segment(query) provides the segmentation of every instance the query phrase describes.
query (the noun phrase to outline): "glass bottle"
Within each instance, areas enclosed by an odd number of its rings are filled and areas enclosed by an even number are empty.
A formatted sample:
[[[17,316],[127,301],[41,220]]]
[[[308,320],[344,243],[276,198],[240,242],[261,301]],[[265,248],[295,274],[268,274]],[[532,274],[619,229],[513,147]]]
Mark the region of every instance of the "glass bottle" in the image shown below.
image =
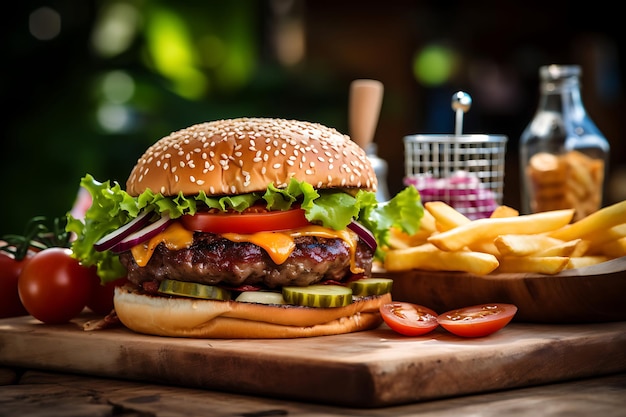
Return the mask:
[[[533,118],[522,134],[520,140],[520,156],[522,203],[522,213],[533,213],[558,209],[575,208],[574,221],[584,217],[602,207],[603,190],[609,154],[609,143],[590,118],[584,107],[581,97],[580,83],[581,67],[574,65],[550,65],[540,67],[540,96],[537,110]]]

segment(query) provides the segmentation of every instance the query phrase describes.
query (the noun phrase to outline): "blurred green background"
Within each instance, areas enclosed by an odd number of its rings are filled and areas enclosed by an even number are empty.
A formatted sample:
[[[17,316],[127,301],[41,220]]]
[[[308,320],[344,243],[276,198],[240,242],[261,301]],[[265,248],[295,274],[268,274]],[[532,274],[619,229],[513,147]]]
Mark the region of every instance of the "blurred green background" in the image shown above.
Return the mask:
[[[3,56],[1,91],[4,104],[0,171],[2,194],[0,234],[21,232],[28,219],[36,215],[61,216],[72,206],[81,176],[90,173],[100,180],[113,180],[123,184],[137,159],[150,144],[170,132],[200,122],[230,117],[255,116],[293,118],[323,123],[349,134],[347,115],[349,83],[356,78],[376,78],[385,84],[385,97],[375,139],[379,155],[389,163],[388,186],[393,194],[401,189],[404,168],[402,136],[413,133],[446,133],[455,129],[450,97],[460,89],[472,95],[474,102],[464,121],[465,133],[501,133],[509,136],[504,203],[519,208],[517,140],[537,105],[538,66],[553,63],[574,63],[583,66],[583,98],[590,114],[612,145],[610,202],[624,199],[624,168],[626,152],[621,116],[624,101],[623,76],[624,43],[620,34],[620,15],[609,2],[575,3],[564,1],[543,2],[455,1],[331,1],[327,0],[137,1],[17,1],[5,15],[2,40]]]

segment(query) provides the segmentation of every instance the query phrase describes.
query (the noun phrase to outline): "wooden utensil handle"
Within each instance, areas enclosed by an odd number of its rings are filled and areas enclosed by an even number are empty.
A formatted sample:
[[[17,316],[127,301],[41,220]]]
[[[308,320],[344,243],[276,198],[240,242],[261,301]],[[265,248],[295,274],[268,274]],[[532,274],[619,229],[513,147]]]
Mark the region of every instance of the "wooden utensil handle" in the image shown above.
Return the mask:
[[[373,139],[379,117],[382,102],[384,87],[380,81],[368,79],[360,79],[352,82],[350,87],[349,104],[349,125],[351,139],[364,149],[367,149]]]

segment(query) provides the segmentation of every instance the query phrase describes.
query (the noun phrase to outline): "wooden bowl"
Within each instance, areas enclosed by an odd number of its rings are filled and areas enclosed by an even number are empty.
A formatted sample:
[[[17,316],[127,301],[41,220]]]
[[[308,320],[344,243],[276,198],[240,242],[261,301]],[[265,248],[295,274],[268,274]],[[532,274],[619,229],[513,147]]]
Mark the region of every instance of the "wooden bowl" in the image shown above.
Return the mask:
[[[392,278],[394,281],[392,293],[394,300],[411,302],[428,307],[440,313],[457,308],[486,303],[498,302],[515,304],[518,308],[514,321],[541,323],[588,323],[626,320],[626,256],[584,268],[568,270],[555,275],[549,275],[525,273],[511,274],[490,274],[482,276],[458,272],[437,272],[418,270],[395,272],[377,271],[374,276]]]

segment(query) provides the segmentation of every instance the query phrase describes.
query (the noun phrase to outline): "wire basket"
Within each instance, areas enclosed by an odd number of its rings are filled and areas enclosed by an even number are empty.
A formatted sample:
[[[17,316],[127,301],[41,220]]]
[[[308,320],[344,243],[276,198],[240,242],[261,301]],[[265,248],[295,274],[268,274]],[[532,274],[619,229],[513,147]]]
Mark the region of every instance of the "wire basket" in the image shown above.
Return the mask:
[[[423,202],[434,201],[444,201],[472,220],[490,216],[494,209],[503,202],[505,156],[507,137],[502,135],[463,134],[459,135],[447,134],[423,134],[404,136],[405,156],[405,185],[414,185],[420,193]]]

